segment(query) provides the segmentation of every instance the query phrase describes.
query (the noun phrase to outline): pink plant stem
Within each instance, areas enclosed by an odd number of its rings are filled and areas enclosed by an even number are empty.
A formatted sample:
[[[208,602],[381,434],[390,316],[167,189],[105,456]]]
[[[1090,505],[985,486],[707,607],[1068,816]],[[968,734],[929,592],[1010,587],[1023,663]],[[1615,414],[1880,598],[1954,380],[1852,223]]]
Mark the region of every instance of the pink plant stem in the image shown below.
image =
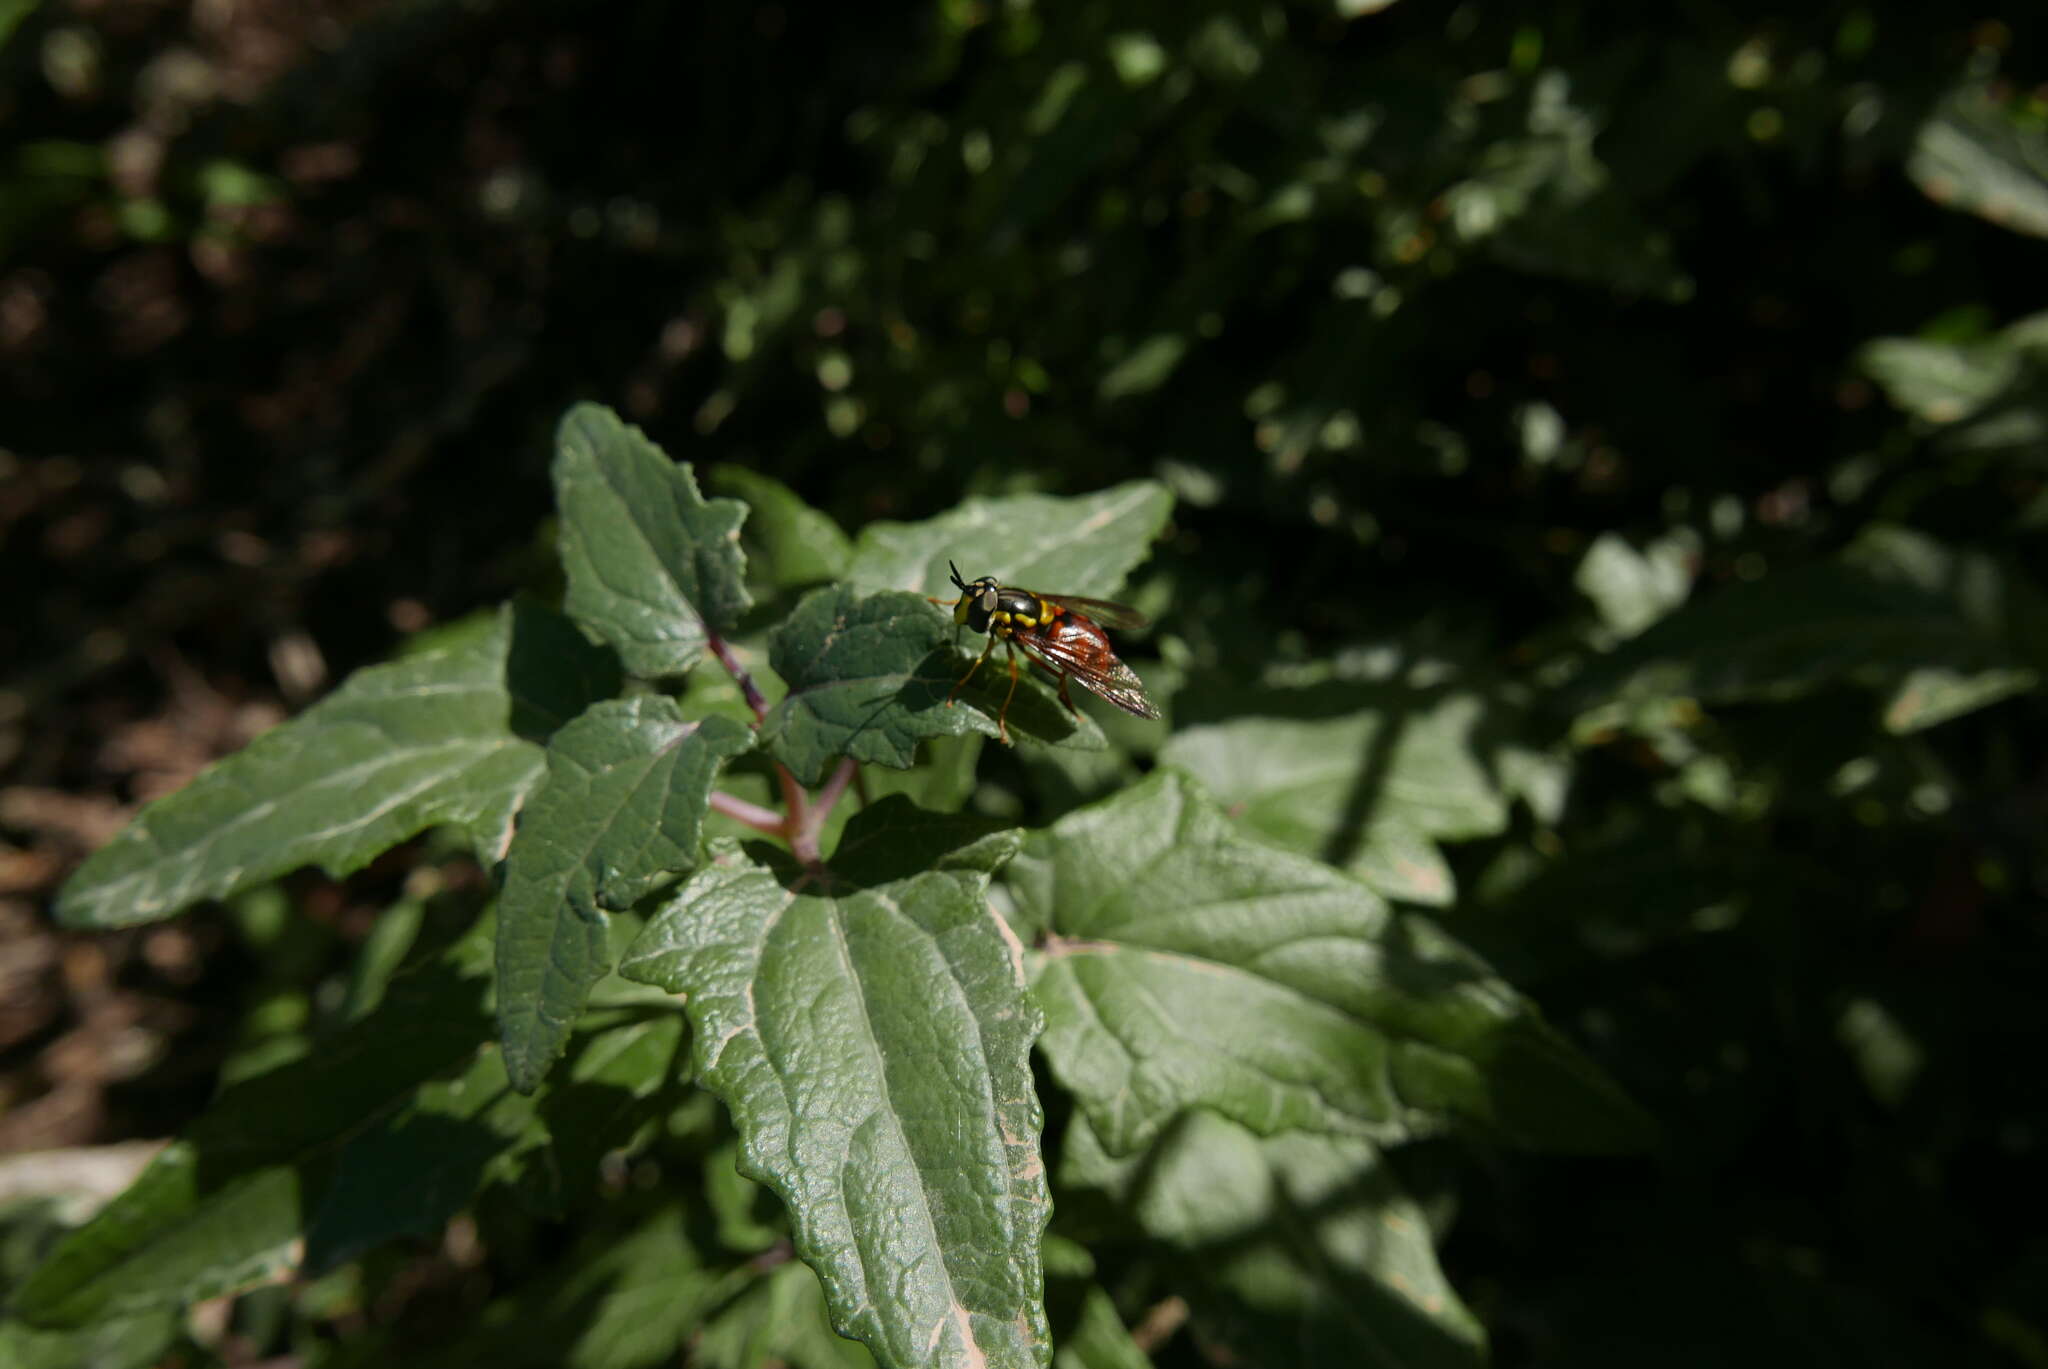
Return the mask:
[[[765,826],[734,813],[738,819],[785,838],[795,855],[809,867],[818,866],[817,831],[811,820],[810,807],[804,790],[785,766],[777,762],[776,771],[786,808],[786,816],[773,816],[773,825]],[[757,729],[765,720],[768,709],[766,700],[729,644],[718,633],[706,630],[706,646],[737,684],[755,717]],[[755,815],[767,814],[768,810],[747,804]]]
[[[810,856],[799,850],[799,856],[815,861],[820,834],[831,811],[851,780],[858,774],[858,766],[851,757],[843,757],[812,803],[802,837]]]
[[[740,662],[729,644],[719,634],[706,630],[707,647],[738,685],[758,724],[766,719],[767,708],[766,701],[747,670]]]
[[[785,819],[781,813],[722,792],[713,791],[709,800],[710,807],[752,828],[773,835],[782,836],[785,831]]]

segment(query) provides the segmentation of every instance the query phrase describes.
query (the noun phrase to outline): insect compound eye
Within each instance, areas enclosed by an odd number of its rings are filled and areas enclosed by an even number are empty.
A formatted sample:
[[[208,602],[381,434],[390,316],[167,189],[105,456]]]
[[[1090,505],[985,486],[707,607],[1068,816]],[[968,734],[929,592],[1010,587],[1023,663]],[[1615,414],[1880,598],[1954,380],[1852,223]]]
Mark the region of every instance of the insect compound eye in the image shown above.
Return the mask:
[[[996,589],[992,586],[983,590],[979,597],[979,609],[986,614],[992,614],[998,606],[998,594]]]

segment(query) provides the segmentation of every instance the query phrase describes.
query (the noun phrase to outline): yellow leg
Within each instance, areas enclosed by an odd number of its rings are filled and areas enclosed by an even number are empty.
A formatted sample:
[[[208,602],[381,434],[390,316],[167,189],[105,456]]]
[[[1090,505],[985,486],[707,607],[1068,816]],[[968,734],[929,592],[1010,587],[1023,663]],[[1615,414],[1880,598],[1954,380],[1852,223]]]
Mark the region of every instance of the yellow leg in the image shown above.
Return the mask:
[[[1016,690],[1018,681],[1017,653],[1013,642],[1005,639],[1008,652],[1011,682],[999,715],[999,741],[1008,744],[1006,722],[1007,712]]]
[[[967,673],[961,677],[949,694],[946,702],[948,707],[952,705],[960,689],[970,680],[993,649],[998,639],[992,633],[987,644]]]

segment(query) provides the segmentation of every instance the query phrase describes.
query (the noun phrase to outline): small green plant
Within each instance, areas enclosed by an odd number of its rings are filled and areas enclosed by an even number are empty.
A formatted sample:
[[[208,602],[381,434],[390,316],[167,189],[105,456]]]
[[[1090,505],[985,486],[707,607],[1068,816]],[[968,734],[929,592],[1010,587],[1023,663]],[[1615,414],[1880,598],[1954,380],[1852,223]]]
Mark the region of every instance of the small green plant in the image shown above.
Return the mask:
[[[664,1134],[702,1139],[702,1178],[663,1181],[603,1247],[571,1253],[565,1286],[612,1293],[484,1322],[448,1363],[536,1353],[541,1324],[563,1326],[562,1363],[656,1363],[690,1335],[709,1364],[740,1343],[805,1364],[860,1354],[823,1330],[801,1269],[815,1270],[832,1327],[886,1365],[1045,1365],[1052,1357],[1043,1260],[1080,1303],[1074,1341],[1091,1355],[1135,1353],[1105,1292],[1089,1284],[1090,1201],[1054,1237],[1034,1043],[1060,1096],[1062,1186],[1147,1213],[1141,1238],[1172,1250],[1279,1207],[1334,1236],[1333,1316],[1437,1364],[1477,1359],[1479,1327],[1437,1270],[1427,1223],[1378,1148],[1456,1126],[1516,1144],[1587,1152],[1629,1147],[1644,1131],[1634,1107],[1482,962],[1422,913],[1394,911],[1372,885],[1438,895],[1427,829],[1377,834],[1337,866],[1310,855],[1335,804],[1299,766],[1261,793],[1244,758],[1286,768],[1289,749],[1327,747],[1329,720],[1186,730],[1147,774],[1037,832],[958,810],[1009,681],[986,670],[948,701],[969,660],[943,607],[950,559],[1017,583],[1112,595],[1168,521],[1170,495],[1147,481],[1077,498],[981,499],[923,524],[869,526],[855,541],[760,475],[730,475],[752,502],[703,498],[693,475],[605,409],[582,405],[563,420],[554,470],[566,588],[560,610],[523,602],[433,634],[156,804],[77,872],[60,901],[69,925],[107,929],[168,917],[202,899],[232,899],[308,863],[339,877],[428,828],[452,832],[495,877],[492,904],[440,949],[369,948],[343,1024],[301,1056],[234,1085],[119,1198],[57,1247],[15,1297],[18,1344],[161,1338],[191,1304],[268,1281],[328,1276],[400,1236],[430,1233],[495,1192],[546,1214],[604,1205],[599,1162]],[[1009,709],[1016,747],[1051,755],[1111,745],[1034,677]],[[1421,719],[1412,736],[1460,775],[1450,734]],[[1235,821],[1203,788],[1207,774],[1236,789]],[[1298,1250],[1246,1248],[1240,1260],[1300,1260]],[[732,1139],[705,1110],[708,1093],[730,1112]]]

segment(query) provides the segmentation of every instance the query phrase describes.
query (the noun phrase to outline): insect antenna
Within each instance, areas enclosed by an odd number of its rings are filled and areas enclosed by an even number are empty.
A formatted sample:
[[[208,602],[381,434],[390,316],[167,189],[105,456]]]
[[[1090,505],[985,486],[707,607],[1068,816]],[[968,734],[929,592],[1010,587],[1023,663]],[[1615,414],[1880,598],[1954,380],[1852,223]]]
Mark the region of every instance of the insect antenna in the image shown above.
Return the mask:
[[[949,559],[950,578],[953,584],[964,592],[969,588],[960,575],[955,564]]]

